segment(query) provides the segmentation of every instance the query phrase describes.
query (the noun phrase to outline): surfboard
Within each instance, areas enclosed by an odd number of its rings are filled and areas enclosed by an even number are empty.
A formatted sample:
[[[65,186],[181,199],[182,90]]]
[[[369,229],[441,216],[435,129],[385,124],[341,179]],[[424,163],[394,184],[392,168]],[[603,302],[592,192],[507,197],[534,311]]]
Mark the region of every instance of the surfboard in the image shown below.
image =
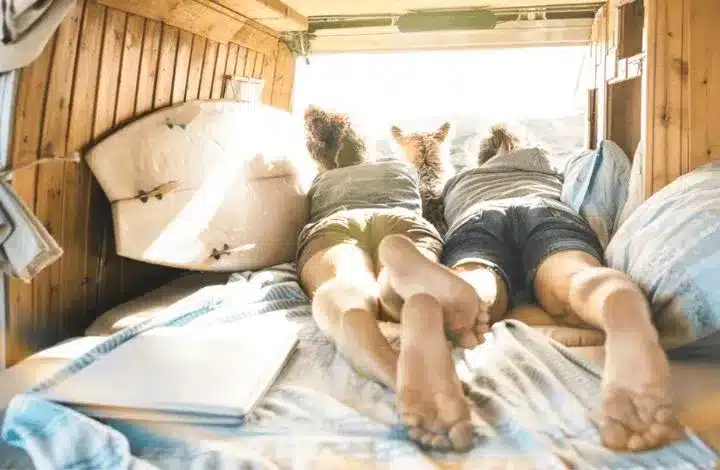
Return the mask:
[[[306,193],[317,170],[306,149],[302,119],[275,107],[227,100],[189,102],[155,112],[117,131],[93,147],[86,156],[87,163],[111,203],[113,215],[117,253],[121,256],[151,263],[186,269],[210,271],[231,271],[260,268],[294,260],[297,236],[310,217]]]

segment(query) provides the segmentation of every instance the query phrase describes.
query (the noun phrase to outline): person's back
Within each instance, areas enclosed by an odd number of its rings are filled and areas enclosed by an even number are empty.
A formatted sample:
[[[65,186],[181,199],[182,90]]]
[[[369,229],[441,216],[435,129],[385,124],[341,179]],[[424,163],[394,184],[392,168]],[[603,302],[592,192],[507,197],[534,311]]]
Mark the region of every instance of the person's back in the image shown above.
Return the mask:
[[[360,164],[326,171],[319,174],[313,183],[309,192],[311,215],[311,223],[315,223],[339,211],[362,210],[404,210],[421,215],[421,204],[417,172],[412,166],[399,161],[380,161]]]
[[[464,170],[451,179],[445,187],[444,196],[446,221],[449,227],[453,227],[474,213],[478,205],[489,202],[500,203],[505,200],[508,204],[519,203],[521,201],[510,201],[519,198],[538,198],[559,201],[562,188],[562,176],[551,164],[545,151],[539,148],[523,148],[504,155],[498,155],[488,160],[478,168]]]

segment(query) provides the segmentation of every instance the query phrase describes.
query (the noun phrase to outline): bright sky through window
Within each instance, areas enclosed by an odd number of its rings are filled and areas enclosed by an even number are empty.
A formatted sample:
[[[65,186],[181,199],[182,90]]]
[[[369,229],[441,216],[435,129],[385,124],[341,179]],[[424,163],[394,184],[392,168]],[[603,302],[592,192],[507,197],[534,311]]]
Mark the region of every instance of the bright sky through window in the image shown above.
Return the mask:
[[[310,66],[299,60],[296,78],[295,110],[303,109],[310,103],[343,110],[358,117],[380,113],[389,118],[402,118],[422,114],[478,114],[495,116],[499,119],[516,118],[549,118],[576,113],[580,104],[576,94],[585,47],[555,47],[541,48],[495,49],[471,51],[445,51],[357,54],[359,53],[312,55]]]
[[[479,135],[493,123],[506,122],[528,143],[544,146],[551,154],[561,160],[582,148],[585,120],[583,114],[586,103],[585,84],[581,82],[581,71],[585,65],[587,47],[570,46],[503,49],[378,53],[319,54],[311,56],[309,66],[302,57],[297,61],[293,109],[299,115],[311,104],[348,113],[361,133],[367,137],[381,155],[391,151],[384,142],[391,141],[389,134],[390,125],[397,124],[408,130],[429,130],[447,120],[452,122],[453,155],[472,154]]]

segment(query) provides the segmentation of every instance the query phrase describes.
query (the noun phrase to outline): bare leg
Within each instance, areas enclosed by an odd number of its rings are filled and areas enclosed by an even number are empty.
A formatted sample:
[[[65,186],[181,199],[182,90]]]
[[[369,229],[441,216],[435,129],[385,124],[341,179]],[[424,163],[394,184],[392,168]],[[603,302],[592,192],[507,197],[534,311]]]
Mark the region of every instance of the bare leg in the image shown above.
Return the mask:
[[[669,366],[666,356],[658,341],[658,334],[651,321],[651,313],[643,292],[626,274],[604,267],[593,257],[581,251],[565,251],[551,255],[540,266],[534,280],[534,291],[542,307],[552,314],[574,314],[586,322],[603,330],[606,335],[606,358],[603,382],[600,428],[603,444],[612,449],[638,451],[656,447],[684,436],[673,411],[670,393]]]
[[[472,286],[477,294],[481,304],[481,308],[478,318],[478,323],[482,325],[483,321],[486,330],[492,324],[504,318],[507,312],[509,299],[508,289],[503,278],[494,271],[481,263],[475,262],[462,262],[452,267],[452,271]]]
[[[443,331],[443,308],[432,296],[425,294],[416,294],[407,298],[402,311],[401,349],[398,368],[398,401],[402,420],[407,427],[412,438],[426,447],[464,451],[470,449],[472,442],[472,428],[468,403],[464,395],[461,383],[456,373],[449,346]]]
[[[481,304],[473,287],[447,268],[427,258],[408,238],[401,235],[389,235],[381,241],[378,252],[380,260],[387,269],[389,286],[402,298],[406,299],[416,294],[428,294],[436,299],[442,306],[444,314],[445,331],[452,340],[463,347],[474,347],[482,341],[482,336],[487,330],[488,314]]]
[[[390,281],[390,272],[380,259],[375,259],[375,265],[378,281],[380,288],[380,304],[382,312],[386,317],[395,321],[400,322],[401,318],[401,313],[404,301],[402,297],[394,289]],[[435,253],[416,246],[417,251],[430,261],[434,262],[438,262],[438,257]]]
[[[363,250],[353,245],[346,244],[335,246],[313,255],[302,268],[301,279],[304,288],[313,298],[312,308],[313,316],[320,329],[334,341],[339,351],[356,370],[372,379],[384,384],[392,389],[396,388],[397,355],[381,332],[378,325],[378,286],[374,275],[372,260]]]

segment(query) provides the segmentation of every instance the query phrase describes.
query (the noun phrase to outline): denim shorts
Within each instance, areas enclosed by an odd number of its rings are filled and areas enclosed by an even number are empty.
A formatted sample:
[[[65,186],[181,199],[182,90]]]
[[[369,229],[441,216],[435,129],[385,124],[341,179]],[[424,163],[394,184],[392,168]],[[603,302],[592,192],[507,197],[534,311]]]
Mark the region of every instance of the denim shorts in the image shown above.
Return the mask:
[[[577,250],[586,252],[603,263],[603,251],[596,235],[582,217],[560,202],[545,198],[523,197],[481,203],[460,222],[453,225],[445,238],[442,261],[446,266],[453,267],[466,262],[478,262],[486,265],[504,278],[511,297],[522,292],[533,293],[532,284],[536,271],[545,259],[552,254],[560,251]]]

